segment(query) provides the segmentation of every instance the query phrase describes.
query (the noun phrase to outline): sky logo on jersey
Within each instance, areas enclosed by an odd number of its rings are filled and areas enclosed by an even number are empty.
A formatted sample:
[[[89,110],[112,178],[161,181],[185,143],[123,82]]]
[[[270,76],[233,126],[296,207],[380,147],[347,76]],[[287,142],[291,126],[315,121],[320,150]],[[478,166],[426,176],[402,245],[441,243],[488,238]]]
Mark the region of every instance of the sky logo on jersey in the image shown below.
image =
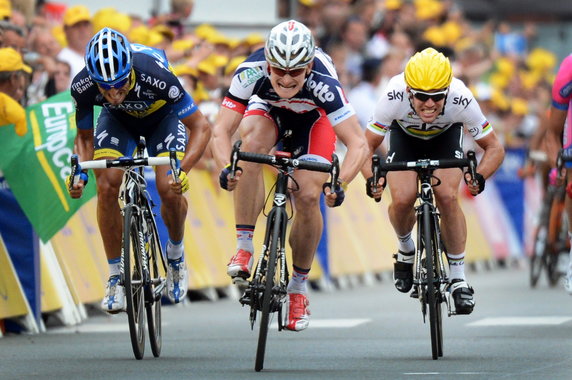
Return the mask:
[[[331,92],[329,86],[321,81],[316,81],[314,78],[315,76],[313,72],[308,78],[308,86],[311,91],[315,97],[319,99],[322,103],[334,101],[335,97],[334,93]]]
[[[473,99],[466,98],[462,96],[458,96],[460,97],[454,97],[453,100],[453,104],[456,105],[460,105],[462,106],[466,109]]]
[[[397,91],[393,90],[392,92],[387,93],[388,98],[391,102],[391,100],[396,100],[403,101],[404,95],[405,94],[401,91]]]

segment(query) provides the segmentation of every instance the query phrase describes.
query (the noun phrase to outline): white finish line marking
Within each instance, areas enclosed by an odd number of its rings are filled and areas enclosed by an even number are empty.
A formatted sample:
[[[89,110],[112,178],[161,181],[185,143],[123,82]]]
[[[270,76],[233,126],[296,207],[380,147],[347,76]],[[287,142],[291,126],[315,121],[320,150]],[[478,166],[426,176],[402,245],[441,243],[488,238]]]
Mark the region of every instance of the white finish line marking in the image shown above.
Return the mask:
[[[353,328],[365,323],[371,322],[371,319],[310,319],[310,323],[308,328]],[[278,323],[274,322],[272,327],[276,328]]]
[[[486,318],[480,320],[475,322],[470,323],[467,325],[473,327],[494,326],[514,326],[553,325],[557,325],[565,323],[572,320],[572,317],[548,316],[542,317],[508,317]]]

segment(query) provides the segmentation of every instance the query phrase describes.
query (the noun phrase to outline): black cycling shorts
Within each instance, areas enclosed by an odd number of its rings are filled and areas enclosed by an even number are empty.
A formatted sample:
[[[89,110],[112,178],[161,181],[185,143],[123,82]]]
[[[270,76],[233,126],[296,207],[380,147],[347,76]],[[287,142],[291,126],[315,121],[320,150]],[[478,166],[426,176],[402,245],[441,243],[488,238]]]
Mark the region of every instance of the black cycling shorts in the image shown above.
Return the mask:
[[[421,139],[408,134],[394,121],[390,127],[389,136],[389,147],[388,151],[387,162],[407,161],[412,161],[420,159],[434,159],[457,158],[463,158],[463,127],[460,123],[452,125],[444,132],[428,140]]]
[[[174,113],[170,113],[157,124],[151,125],[146,125],[142,123],[138,125],[125,125],[117,120],[111,113],[104,108],[98,118],[94,136],[94,159],[127,156],[132,156],[136,149],[140,136],[145,136],[148,154],[152,157],[167,155],[171,148],[178,152],[177,157],[182,160],[187,145],[188,137],[185,126]]]

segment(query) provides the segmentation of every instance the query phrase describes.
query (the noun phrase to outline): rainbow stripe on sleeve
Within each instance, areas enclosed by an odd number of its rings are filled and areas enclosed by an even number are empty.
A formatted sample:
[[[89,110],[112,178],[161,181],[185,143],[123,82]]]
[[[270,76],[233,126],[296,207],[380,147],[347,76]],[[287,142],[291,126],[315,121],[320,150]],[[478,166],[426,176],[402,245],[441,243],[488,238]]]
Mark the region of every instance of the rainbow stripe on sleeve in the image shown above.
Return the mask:
[[[385,125],[382,124],[378,122],[373,122],[375,123],[370,123],[369,126],[372,129],[376,132],[380,134],[386,134],[389,129],[389,126]]]

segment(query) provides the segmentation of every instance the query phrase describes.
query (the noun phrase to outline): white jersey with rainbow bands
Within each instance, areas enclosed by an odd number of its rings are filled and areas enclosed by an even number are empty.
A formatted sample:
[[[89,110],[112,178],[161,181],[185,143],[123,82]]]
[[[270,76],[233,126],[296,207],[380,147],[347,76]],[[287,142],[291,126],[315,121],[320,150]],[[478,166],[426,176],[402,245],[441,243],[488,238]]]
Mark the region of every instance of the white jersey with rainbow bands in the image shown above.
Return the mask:
[[[442,133],[454,124],[462,123],[475,140],[481,139],[492,131],[492,127],[485,117],[472,93],[461,80],[454,77],[447,95],[443,112],[431,123],[424,123],[413,110],[406,92],[406,85],[403,72],[390,80],[383,94],[377,102],[374,113],[367,126],[368,130],[379,135],[385,136],[394,120],[407,134],[421,139],[428,140]]]

